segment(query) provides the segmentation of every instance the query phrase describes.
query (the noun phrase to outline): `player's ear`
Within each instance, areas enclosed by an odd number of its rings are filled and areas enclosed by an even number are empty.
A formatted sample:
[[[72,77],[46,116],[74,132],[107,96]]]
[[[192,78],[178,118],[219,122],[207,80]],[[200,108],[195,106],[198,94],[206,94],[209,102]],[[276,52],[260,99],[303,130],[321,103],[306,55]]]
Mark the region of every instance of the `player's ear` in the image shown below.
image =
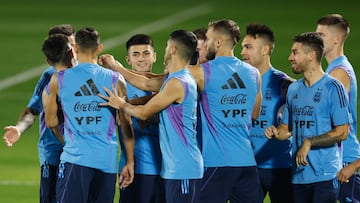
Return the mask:
[[[73,48],[71,48],[67,51],[66,55],[67,53],[67,58],[68,60],[66,66],[71,67],[75,66],[77,64],[73,61],[75,61],[74,59],[74,55]]]
[[[98,52],[96,53],[101,53],[103,50],[103,44],[101,44],[103,43],[99,44],[96,51]]]
[[[127,55],[125,58],[125,59],[129,66],[130,65],[131,67],[130,57]]]
[[[154,56],[153,59],[153,63],[155,63],[157,58],[156,52],[154,52],[153,55]]]
[[[48,59],[46,59],[46,62],[51,66],[55,65]]]
[[[77,44],[75,44],[74,49],[75,53],[78,54],[78,52],[79,48]]]

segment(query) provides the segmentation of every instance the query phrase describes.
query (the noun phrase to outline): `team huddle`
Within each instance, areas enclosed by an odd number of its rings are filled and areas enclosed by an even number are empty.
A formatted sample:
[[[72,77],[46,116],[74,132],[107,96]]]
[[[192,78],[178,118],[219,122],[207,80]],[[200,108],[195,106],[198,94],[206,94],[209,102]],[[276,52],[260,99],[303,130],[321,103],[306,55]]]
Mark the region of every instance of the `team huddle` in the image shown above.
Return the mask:
[[[274,32],[267,25],[254,23],[247,26],[245,36],[241,41],[239,25],[231,19],[211,21],[207,28],[201,28],[191,31],[179,29],[172,32],[167,40],[164,58],[164,74],[153,74],[152,70],[156,55],[151,37],[145,34],[135,34],[126,41],[127,54],[125,58],[129,69],[109,54],[101,54],[103,47],[98,30],[90,27],[82,28],[75,32],[70,24],[62,24],[51,27],[42,45],[42,50],[50,67],[43,72],[26,109],[21,114],[16,126],[5,126],[4,142],[11,147],[40,115],[39,157],[41,169],[40,192],[40,202],[113,202],[117,182],[120,190],[119,203],[225,203],[229,202],[250,203],[263,202],[267,194],[272,203],[345,202],[360,202],[360,146],[357,136],[357,83],[354,69],[344,54],[343,47],[350,30],[348,22],[340,14],[332,14],[318,18],[316,31],[295,35],[288,59],[293,73],[303,75],[298,81],[272,66],[270,58],[275,46]],[[235,56],[234,48],[240,43],[242,60]],[[324,71],[321,64],[324,57],[328,66]]]

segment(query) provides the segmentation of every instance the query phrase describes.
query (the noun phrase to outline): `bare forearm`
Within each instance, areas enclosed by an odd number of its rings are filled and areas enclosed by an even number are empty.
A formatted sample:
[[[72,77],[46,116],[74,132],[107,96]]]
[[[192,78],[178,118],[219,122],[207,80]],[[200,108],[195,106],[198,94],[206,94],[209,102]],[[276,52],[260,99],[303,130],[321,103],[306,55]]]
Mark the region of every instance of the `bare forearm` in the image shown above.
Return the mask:
[[[57,113],[58,113],[56,105],[49,105],[45,107],[45,122],[48,128],[53,128],[58,126],[59,124]]]
[[[281,123],[278,127],[279,134],[277,138],[279,140],[287,140],[291,135],[291,131],[290,133],[288,125],[282,124]]]
[[[328,132],[318,136],[316,136],[309,138],[308,139],[311,145],[312,146],[323,147],[333,145],[333,144],[338,143],[346,139],[348,131],[344,129],[346,127],[338,127],[340,128],[336,128]]]
[[[124,103],[121,107],[126,113],[134,117],[138,118],[142,120],[147,120],[151,115],[152,114],[148,114],[144,107],[144,105],[132,105],[129,103]]]
[[[134,163],[134,145],[135,141],[133,128],[131,123],[131,119],[130,116],[126,115],[120,110],[118,110],[117,114],[119,115],[119,119],[120,121],[122,134],[125,146],[126,154],[128,163]]]
[[[20,133],[21,134],[31,127],[35,121],[36,117],[36,112],[34,112],[29,108],[28,108],[24,110],[24,111],[20,116],[17,122],[16,126]]]
[[[356,171],[360,169],[360,158],[355,161],[351,163],[354,167],[355,167]]]

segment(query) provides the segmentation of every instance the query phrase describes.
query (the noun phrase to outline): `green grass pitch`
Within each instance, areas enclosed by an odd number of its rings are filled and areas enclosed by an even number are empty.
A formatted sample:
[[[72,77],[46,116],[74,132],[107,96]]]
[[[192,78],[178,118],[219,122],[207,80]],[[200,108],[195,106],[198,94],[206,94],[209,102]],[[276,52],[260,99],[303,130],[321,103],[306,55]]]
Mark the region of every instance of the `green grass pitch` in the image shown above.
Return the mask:
[[[2,107],[0,111],[0,126],[15,124],[19,114],[27,104],[40,73],[32,69],[45,64],[45,60],[41,52],[41,44],[46,35],[48,28],[56,24],[70,23],[77,29],[87,26],[95,27],[100,33],[102,41],[106,42],[104,52],[112,54],[124,64],[125,49],[124,42],[132,34],[139,32],[151,35],[154,40],[158,58],[154,71],[160,73],[163,68],[162,63],[166,41],[171,31],[178,29],[185,29],[192,30],[199,27],[206,27],[209,21],[226,18],[232,19],[238,22],[243,34],[247,24],[255,22],[268,24],[274,31],[276,44],[272,59],[272,65],[290,74],[296,78],[300,77],[292,74],[288,60],[293,36],[300,33],[315,30],[317,18],[330,13],[340,13],[347,18],[351,26],[351,32],[345,47],[345,52],[359,75],[360,59],[358,55],[360,40],[360,23],[359,2],[347,0],[341,2],[333,0],[321,1],[303,0],[305,1],[265,0],[246,1],[232,0],[216,1],[210,0],[186,1],[165,1],[157,0],[147,1],[143,0],[133,1],[108,1],[82,0],[76,1],[66,0],[58,1],[32,0],[2,1],[0,8],[0,103]],[[7,203],[30,203],[39,201],[39,167],[37,151],[38,127],[37,121],[32,128],[22,135],[22,139],[11,148],[7,148],[4,143],[0,143],[0,202]],[[10,77],[26,71],[35,75],[29,79],[10,85],[16,79]],[[240,57],[240,45],[235,50],[235,55]],[[119,197],[116,193],[116,202]]]

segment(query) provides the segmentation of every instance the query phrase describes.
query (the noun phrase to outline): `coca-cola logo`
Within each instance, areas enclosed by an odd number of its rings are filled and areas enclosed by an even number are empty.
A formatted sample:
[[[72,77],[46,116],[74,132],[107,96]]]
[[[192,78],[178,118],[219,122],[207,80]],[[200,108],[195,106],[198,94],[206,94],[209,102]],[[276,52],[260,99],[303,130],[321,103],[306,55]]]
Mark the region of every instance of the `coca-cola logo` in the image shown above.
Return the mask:
[[[220,101],[221,104],[245,104],[246,102],[246,98],[247,94],[238,94],[233,96],[225,95],[227,94],[223,95]]]
[[[99,102],[97,101],[93,101],[89,103],[83,103],[83,104],[79,102],[76,103],[74,107],[74,111],[77,112],[85,112],[96,111],[100,111],[101,109],[100,105],[99,107]]]
[[[312,106],[306,105],[308,106],[301,107],[295,106],[292,111],[294,115],[303,116],[312,116],[314,111],[314,107]]]

